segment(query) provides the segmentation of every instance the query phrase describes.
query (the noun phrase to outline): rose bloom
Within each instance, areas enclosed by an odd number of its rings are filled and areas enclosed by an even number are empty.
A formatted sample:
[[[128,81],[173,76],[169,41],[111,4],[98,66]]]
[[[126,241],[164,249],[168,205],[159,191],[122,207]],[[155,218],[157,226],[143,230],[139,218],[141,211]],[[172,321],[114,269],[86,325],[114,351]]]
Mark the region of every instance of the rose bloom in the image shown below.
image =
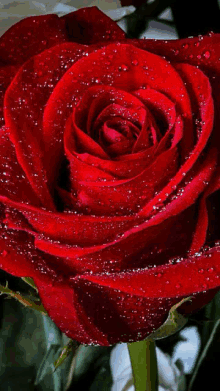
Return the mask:
[[[0,198],[1,206],[0,267],[15,276],[33,278],[44,306],[51,318],[66,335],[85,344],[109,345],[119,342],[142,340],[163,324],[171,307],[182,299],[191,296],[192,300],[180,307],[183,314],[193,313],[212,299],[220,286],[219,205],[220,171],[218,161],[220,153],[219,138],[220,60],[220,34],[174,41],[137,40],[126,39],[124,32],[110,19],[95,7],[79,10],[61,17],[50,15],[26,18],[10,28],[0,39],[1,67],[1,139]]]

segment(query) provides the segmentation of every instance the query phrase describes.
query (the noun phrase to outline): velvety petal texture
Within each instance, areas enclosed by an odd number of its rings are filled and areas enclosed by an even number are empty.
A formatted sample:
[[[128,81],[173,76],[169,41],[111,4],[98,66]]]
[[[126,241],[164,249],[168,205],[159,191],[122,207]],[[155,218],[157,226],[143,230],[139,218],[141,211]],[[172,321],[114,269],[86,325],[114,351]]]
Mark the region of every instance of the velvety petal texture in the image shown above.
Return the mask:
[[[0,39],[1,56],[0,63],[0,126],[0,268],[16,276],[33,278],[38,288],[41,300],[49,315],[63,332],[82,343],[107,346],[115,343],[142,340],[159,327],[166,319],[169,309],[184,297],[192,298],[180,308],[181,313],[190,314],[210,301],[220,287],[220,211],[219,206],[220,184],[219,92],[220,72],[220,35],[211,34],[207,36],[174,41],[129,40],[115,23],[95,7],[78,10],[60,18],[55,15],[38,16],[24,19],[9,29]]]

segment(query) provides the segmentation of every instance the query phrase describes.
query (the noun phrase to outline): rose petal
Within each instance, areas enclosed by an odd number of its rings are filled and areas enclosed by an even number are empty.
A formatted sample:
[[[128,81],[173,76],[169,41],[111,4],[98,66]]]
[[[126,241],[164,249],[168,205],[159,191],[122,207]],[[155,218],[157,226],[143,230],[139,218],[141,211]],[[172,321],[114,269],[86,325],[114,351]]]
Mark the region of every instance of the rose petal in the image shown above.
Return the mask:
[[[3,108],[4,96],[7,89],[15,75],[19,68],[18,66],[2,66],[0,69],[0,129],[4,124],[5,122],[3,114]]]
[[[48,312],[50,317],[65,334],[83,343],[93,343],[103,345],[107,345],[121,341],[128,341],[130,337],[136,340],[142,339],[150,333],[155,327],[159,327],[164,320],[170,307],[174,304],[179,301],[179,297],[171,299],[164,298],[144,298],[143,292],[138,296],[127,295],[122,292],[115,291],[110,288],[105,292],[105,285],[111,285],[112,283],[102,278],[102,276],[95,276],[94,281],[89,282],[90,275],[85,276],[85,279],[71,278],[71,284],[75,288],[70,287],[70,281],[58,274],[49,267],[45,265],[39,253],[31,247],[31,241],[27,234],[8,231],[2,231],[0,238],[4,235],[8,235],[7,239],[4,238],[4,242],[0,241],[0,246],[3,251],[0,260],[1,268],[14,275],[24,277],[28,276],[33,278],[38,288],[42,303]],[[206,294],[201,294],[196,297],[191,305],[187,308],[188,312],[197,307],[206,304],[211,298],[210,291]],[[117,310],[114,304],[114,328],[111,319],[112,312],[111,301],[107,297],[115,299],[112,301],[117,304]],[[152,277],[145,277],[143,287],[146,289],[148,280],[152,283]],[[120,274],[120,281],[120,285],[124,284],[123,279],[124,275],[127,280],[127,274]],[[110,281],[113,276],[116,282],[119,275],[108,275]],[[200,278],[206,279],[207,272],[199,274]],[[92,294],[93,303],[88,306],[90,298],[88,294]],[[151,323],[152,313],[157,314]],[[207,276],[212,276],[212,266]],[[135,311],[131,312],[133,308],[134,298],[135,300]],[[214,269],[213,279],[218,276]],[[44,259],[48,262],[49,258],[44,254]],[[148,312],[151,318],[146,322]],[[159,277],[154,277],[158,284]],[[99,320],[97,323],[97,316],[99,313]],[[99,289],[96,280],[98,278]],[[135,279],[137,274],[133,273]],[[184,275],[189,275],[188,271]],[[127,318],[121,317],[121,314]],[[136,282],[133,287],[137,286]],[[212,260],[208,258],[209,262]],[[140,279],[141,275],[137,277]]]
[[[168,205],[146,222],[135,225],[127,231],[124,231],[123,236],[116,239],[111,243],[104,244],[96,247],[84,248],[67,246],[44,239],[39,238],[35,241],[35,245],[40,249],[53,255],[69,259],[71,264],[76,266],[78,270],[85,270],[86,266],[91,270],[96,271],[100,268],[102,270],[112,270],[117,267],[122,268],[128,268],[129,264],[129,257],[131,257],[132,263],[132,268],[134,268],[134,256],[150,245],[155,235],[155,230],[151,228],[157,226],[156,233],[160,235],[156,242],[161,246],[163,242],[162,230],[158,226],[164,223],[163,229],[170,234],[171,230],[176,230],[175,223],[168,218],[173,218],[185,211],[192,205],[194,205],[197,198],[203,192],[214,172],[216,163],[216,151],[212,150],[202,166],[198,167],[198,172],[191,181],[185,185],[181,192],[177,193]],[[149,264],[149,260],[144,259],[140,266],[141,259],[135,261],[135,267],[143,267],[143,264]],[[193,225],[194,217],[191,213],[192,222],[189,223]],[[150,260],[150,251],[147,251]],[[168,223],[171,227],[167,230]],[[100,264],[99,259],[103,262]],[[191,242],[191,235],[189,237]]]
[[[0,131],[0,192],[1,196],[5,196],[13,200],[22,202],[27,203],[38,206],[40,205],[40,201],[33,191],[22,169],[18,163],[14,147],[10,141],[8,137],[6,129],[3,127]]]
[[[151,87],[158,90],[168,96],[177,106],[179,112],[185,115],[184,120],[184,125],[185,129],[184,136],[187,140],[187,149],[186,153],[191,150],[193,143],[192,115],[189,98],[184,85],[180,77],[171,65],[161,58],[151,53],[138,49],[131,45],[117,44],[111,44],[106,47],[90,54],[76,62],[66,73],[54,89],[44,112],[44,131],[45,137],[55,140],[57,145],[53,145],[53,149],[57,150],[57,146],[62,143],[63,135],[63,131],[66,121],[70,114],[67,106],[67,102],[75,106],[78,101],[84,95],[85,87],[88,89],[93,86],[98,78],[100,87],[103,83],[106,90],[106,84],[118,89],[123,89],[127,91],[137,90],[147,84]],[[136,67],[132,65],[132,61],[137,58],[139,59],[139,63]],[[164,83],[164,71],[166,75],[166,83]],[[147,65],[149,69],[142,69]],[[138,99],[133,96],[133,100]],[[62,111],[62,115],[57,114]],[[99,67],[102,62],[102,68]]]
[[[167,98],[167,96],[151,88],[145,89],[140,89],[132,93],[139,98],[146,105],[153,115],[161,131],[163,128],[162,134],[166,134],[164,133],[169,130],[173,127],[176,117],[176,111],[175,104],[171,100]]]
[[[196,228],[194,233],[192,243],[190,248],[190,252],[192,255],[200,250],[203,245],[204,245],[206,240],[209,220],[208,216],[207,205],[206,205],[208,197],[215,192],[220,189],[220,170],[218,167],[216,171],[216,172],[204,193],[200,202],[199,208],[198,217]]]
[[[167,41],[159,40],[131,40],[128,41],[136,46],[154,53],[165,57],[169,61],[176,63],[178,62],[190,64],[198,67],[208,76],[212,89],[212,93],[215,107],[214,130],[213,132],[216,138],[216,142],[219,143],[219,133],[220,111],[219,107],[220,95],[219,85],[220,81],[220,61],[219,63],[220,51],[219,44],[220,34],[214,34],[210,33],[209,35],[177,40],[171,40]],[[202,94],[204,92],[200,90]]]
[[[99,171],[100,178],[108,173],[118,179],[122,179],[131,178],[137,175],[141,172],[151,163],[154,156],[155,147],[151,147],[144,151],[130,155],[125,155],[118,157],[114,160],[107,160],[98,158],[87,153],[77,154],[73,152],[73,149],[71,149],[72,153],[72,157],[75,156],[79,161],[79,165],[83,165],[85,163],[90,166],[91,166],[91,170],[96,170],[96,166]],[[101,175],[100,171],[104,171]]]
[[[136,218],[127,216],[125,217],[116,216],[112,217],[101,217],[81,215],[73,213],[52,213],[39,208],[13,201],[6,197],[0,195],[0,199],[4,204],[14,208],[23,214],[31,226],[27,226],[25,221],[21,224],[20,229],[29,230],[33,227],[36,232],[31,232],[34,236],[42,234],[53,239],[64,243],[73,244],[84,247],[99,244],[107,243],[131,227],[139,221]],[[17,219],[12,219],[13,216],[10,215],[10,223]]]
[[[48,313],[51,318],[66,335],[79,341],[85,344],[90,344],[109,345],[108,340],[106,335],[100,331],[98,327],[90,321],[86,312],[79,302],[77,296],[72,288],[64,281],[63,283],[51,285],[42,283],[41,280],[33,278],[37,285],[42,302]]]
[[[148,298],[168,298],[180,296],[190,296],[191,294],[218,287],[220,275],[220,265],[219,261],[220,255],[220,247],[214,247],[203,253],[196,254],[176,264],[168,265],[162,265],[152,269],[144,269],[136,271],[120,273],[93,275],[89,274],[85,275],[77,276],[76,280],[95,283],[101,291],[104,286],[109,289],[115,289],[130,295],[135,295]]]
[[[120,40],[125,38],[125,33],[119,26],[96,7],[91,7],[87,8],[82,8],[78,10],[71,13],[67,14],[61,18],[62,22],[64,20],[65,22],[69,40],[83,44],[93,44],[98,43],[104,41],[109,41]]]
[[[68,36],[65,27],[65,21],[54,14],[49,15],[44,15],[28,17],[19,21],[6,31],[0,39],[0,50],[1,54],[0,57],[4,63],[14,65],[21,65],[30,58],[39,53],[53,46],[61,44],[68,41]]]
[[[187,84],[190,85],[190,89],[194,99],[197,103],[199,109],[199,113],[201,117],[201,128],[199,128],[200,133],[198,137],[198,140],[193,151],[174,177],[170,181],[159,194],[155,197],[140,211],[140,215],[147,217],[152,211],[152,208],[156,206],[157,202],[161,203],[165,201],[166,199],[172,192],[181,182],[184,176],[186,175],[196,162],[207,143],[213,129],[213,122],[214,112],[213,101],[211,93],[211,87],[208,78],[198,69],[187,64],[178,65],[178,66],[184,76],[184,80],[188,80]],[[203,93],[201,94],[198,86],[202,85],[202,89]]]
[[[103,274],[98,275],[90,274],[78,276],[71,279],[75,292],[77,292],[79,302],[87,311],[87,315],[93,323],[98,325],[102,332],[108,335],[108,339],[109,343],[115,343],[115,340],[127,342],[128,338],[135,341],[142,340],[161,325],[163,319],[165,322],[165,315],[172,306],[184,297],[192,296],[192,303],[185,306],[184,313],[189,313],[207,303],[207,295],[213,297],[214,295],[212,291],[204,294],[203,291],[219,287],[220,265],[219,267],[220,252],[219,248],[214,248],[204,254],[202,254],[195,258],[191,257],[181,262],[174,265],[165,265],[152,269],[144,269],[136,272],[132,271],[127,273]],[[100,322],[100,312],[105,320],[106,321]]]
[[[178,157],[176,146],[157,157],[154,162],[135,177],[131,179],[107,182],[84,182],[82,181],[73,183],[74,189],[77,193],[78,204],[81,205],[82,211],[89,209],[90,213],[101,215],[120,215],[137,213],[142,207],[154,197],[155,193],[165,186],[171,177],[174,176],[178,168],[177,155]]]
[[[44,153],[48,146],[43,145],[43,135],[41,129],[43,112],[39,110],[39,100],[43,109],[51,92],[59,79],[66,71],[85,51],[85,47],[75,44],[67,43],[56,47],[42,53],[37,56],[30,59],[19,71],[6,92],[5,97],[5,108],[4,112],[6,125],[9,128],[10,138],[15,146],[18,160],[26,174],[33,188],[46,206],[53,209],[53,202],[51,198],[47,184],[47,174],[49,174],[50,186],[56,171],[55,166],[51,171],[51,166],[50,159],[45,158]],[[59,158],[55,160],[58,165],[60,161]],[[51,80],[48,86],[48,77]],[[56,150],[53,148],[53,157]]]
[[[62,274],[58,273],[51,266],[55,260],[46,254],[42,255],[39,251],[34,248],[30,235],[26,233],[0,228],[0,267],[9,273],[18,277],[32,277],[38,288],[42,302],[51,317],[63,330],[65,329],[67,334],[75,335],[75,337],[88,343],[95,339],[102,344],[107,344],[107,340],[94,324],[92,325],[82,309],[80,314],[80,304],[77,304],[77,299],[72,288],[67,284],[63,282]],[[50,267],[48,265],[50,260]]]
[[[120,90],[108,85],[104,85],[102,86],[95,86],[91,87],[83,94],[82,99],[77,106],[75,118],[77,124],[82,130],[87,131],[88,134],[93,135],[96,129],[102,125],[109,118],[116,115],[128,120],[132,122],[136,126],[141,127],[146,120],[146,109],[142,102],[131,94],[126,91]]]

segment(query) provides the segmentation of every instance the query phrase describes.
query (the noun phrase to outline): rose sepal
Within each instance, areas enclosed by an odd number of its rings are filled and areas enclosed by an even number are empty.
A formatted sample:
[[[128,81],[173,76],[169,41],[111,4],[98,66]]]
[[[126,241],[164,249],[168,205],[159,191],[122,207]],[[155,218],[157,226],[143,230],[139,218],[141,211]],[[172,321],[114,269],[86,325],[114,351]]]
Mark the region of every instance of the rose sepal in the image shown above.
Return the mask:
[[[188,320],[188,318],[179,313],[177,310],[182,304],[188,301],[191,301],[192,297],[186,297],[188,298],[184,298],[179,302],[173,306],[172,306],[170,310],[167,318],[165,322],[156,330],[147,337],[146,340],[151,340],[155,341],[161,339],[166,338],[174,334],[179,331],[187,324]]]

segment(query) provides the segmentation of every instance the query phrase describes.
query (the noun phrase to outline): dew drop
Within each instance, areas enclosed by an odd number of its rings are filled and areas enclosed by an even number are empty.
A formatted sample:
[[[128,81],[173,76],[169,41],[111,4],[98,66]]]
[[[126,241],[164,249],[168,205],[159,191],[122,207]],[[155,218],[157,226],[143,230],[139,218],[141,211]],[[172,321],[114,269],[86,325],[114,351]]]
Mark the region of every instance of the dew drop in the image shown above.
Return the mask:
[[[199,273],[202,273],[200,274],[204,273],[204,269],[199,269]]]
[[[137,66],[139,64],[138,60],[133,60],[132,63],[132,65]]]
[[[120,66],[119,67],[120,72],[121,70],[126,72],[127,70],[128,72],[128,68],[129,69],[127,65],[123,64]]]
[[[8,251],[4,250],[3,251],[1,254],[4,258],[5,257],[8,255]]]
[[[207,51],[203,53],[203,56],[207,59],[209,59],[211,55],[210,51]]]

